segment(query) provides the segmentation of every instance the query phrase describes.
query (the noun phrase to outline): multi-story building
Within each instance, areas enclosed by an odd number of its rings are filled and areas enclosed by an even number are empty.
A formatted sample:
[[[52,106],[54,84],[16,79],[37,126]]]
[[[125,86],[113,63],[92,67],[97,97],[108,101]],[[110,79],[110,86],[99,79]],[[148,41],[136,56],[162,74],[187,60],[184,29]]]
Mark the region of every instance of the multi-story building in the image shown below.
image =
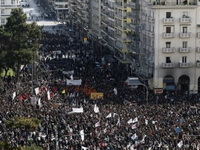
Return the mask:
[[[73,1],[71,0],[70,3],[70,17],[72,18],[73,26],[74,26],[78,29],[81,36],[83,38],[87,37],[87,35],[89,31],[91,24],[90,19],[91,21],[91,7],[90,9],[91,5],[91,1],[89,0],[73,0]]]
[[[115,0],[115,39],[116,37],[115,46],[115,52],[116,50],[115,56],[119,62],[127,64],[129,63],[127,60],[127,54],[131,52],[133,50],[128,47],[128,46],[131,42],[131,40],[128,36],[131,32],[130,28],[127,25],[131,23],[131,19],[128,14],[131,13],[131,8],[127,6],[127,0]]]
[[[110,50],[114,51],[115,49],[115,40],[116,42],[115,35],[115,4],[114,0],[103,0],[101,4],[101,39],[103,44],[107,46]]]
[[[139,0],[130,0],[127,2],[127,6],[131,8],[132,11],[127,14],[130,19],[131,19],[131,23],[128,24],[128,28],[132,31],[128,34],[127,33],[128,39],[129,37],[131,41],[128,45],[128,49],[131,51],[127,54],[127,60],[129,61],[130,65],[130,71],[135,73],[137,67],[138,69],[139,65],[139,58],[140,54],[139,43],[140,38],[139,25],[140,20],[139,15],[140,9]]]
[[[67,20],[69,11],[69,4],[68,0],[53,0],[52,3],[53,8],[56,13],[57,17],[58,20],[65,21]]]
[[[101,33],[100,34],[101,20],[101,0],[92,0],[91,5],[91,15],[92,13],[91,18],[91,30],[90,32],[93,36],[94,37],[98,39],[99,38]]]
[[[87,10],[84,13],[84,1],[76,0],[74,2],[76,5],[74,12],[76,14],[77,22],[83,27],[88,24],[86,18],[91,19],[91,28],[90,33],[99,37],[109,49],[113,51],[115,56],[121,63],[130,64],[130,68],[132,68],[137,75],[148,81],[150,88],[154,89],[183,90],[193,92],[195,93],[200,90],[200,13],[200,4],[199,0],[110,0],[92,1],[91,6],[91,12]],[[92,13],[91,18],[83,16],[90,15],[87,13]]]
[[[164,89],[173,90],[175,89],[189,91],[192,93],[197,93],[200,89],[200,21],[200,0],[160,0],[158,1],[154,0],[140,0],[140,58],[141,66],[139,69],[139,73],[143,74],[149,78],[151,88],[159,89]]]
[[[12,10],[12,9],[19,8],[20,5],[19,0],[0,0],[0,25],[2,25],[6,24],[7,18],[9,17]]]

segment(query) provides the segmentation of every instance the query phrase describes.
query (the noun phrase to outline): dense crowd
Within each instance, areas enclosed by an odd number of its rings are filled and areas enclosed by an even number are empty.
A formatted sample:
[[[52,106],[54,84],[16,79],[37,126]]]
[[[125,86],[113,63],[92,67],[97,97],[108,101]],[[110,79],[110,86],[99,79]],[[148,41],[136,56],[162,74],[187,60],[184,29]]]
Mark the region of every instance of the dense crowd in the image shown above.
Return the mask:
[[[45,32],[40,40],[41,46],[39,53],[40,55],[40,62],[35,67],[36,73],[34,79],[32,76],[32,66],[25,67],[21,72],[20,81],[18,84],[14,84],[11,77],[6,77],[4,80],[5,85],[1,95],[0,116],[0,141],[8,141],[11,146],[29,145],[34,143],[46,149],[55,150],[79,150],[83,149],[94,150],[132,150],[136,149],[141,150],[170,149],[183,149],[192,150],[200,149],[200,121],[199,99],[197,95],[190,95],[165,91],[162,95],[155,95],[150,91],[148,104],[146,104],[145,91],[140,85],[136,90],[130,87],[124,83],[128,76],[128,72],[121,67],[119,67],[117,62],[105,62],[102,66],[102,58],[105,54],[98,49],[93,49],[92,43],[84,43],[77,33],[65,34],[66,35]],[[39,127],[34,131],[17,128],[9,128],[5,125],[6,121],[15,117],[34,117],[41,120]],[[104,97],[98,100],[92,100],[89,95],[92,91],[104,93]],[[81,85],[67,85],[66,81],[72,79],[82,79]],[[35,104],[32,104],[31,97],[35,97],[41,101]],[[84,112],[73,112],[71,108],[80,108]],[[17,92],[17,96],[13,98],[13,92]],[[36,93],[35,88],[39,88],[39,92]]]

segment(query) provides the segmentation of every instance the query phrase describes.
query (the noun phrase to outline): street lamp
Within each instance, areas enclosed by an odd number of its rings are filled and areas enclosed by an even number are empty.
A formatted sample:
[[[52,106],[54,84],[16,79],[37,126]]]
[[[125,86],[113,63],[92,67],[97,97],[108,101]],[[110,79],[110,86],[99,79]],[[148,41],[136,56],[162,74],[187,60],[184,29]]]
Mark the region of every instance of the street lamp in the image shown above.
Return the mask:
[[[145,84],[141,83],[140,85],[143,85],[146,89],[146,102],[148,106],[148,94],[149,96],[148,88]]]

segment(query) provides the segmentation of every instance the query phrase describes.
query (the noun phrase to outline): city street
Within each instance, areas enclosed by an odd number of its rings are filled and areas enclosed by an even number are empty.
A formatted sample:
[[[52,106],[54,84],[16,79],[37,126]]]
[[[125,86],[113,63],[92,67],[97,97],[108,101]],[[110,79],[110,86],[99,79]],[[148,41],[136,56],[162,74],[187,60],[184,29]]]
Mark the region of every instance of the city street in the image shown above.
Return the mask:
[[[54,33],[56,32],[54,28],[58,25],[62,24],[62,23],[54,19],[55,20],[50,19],[46,19],[45,17],[45,13],[44,9],[40,7],[40,6],[36,4],[35,0],[28,0],[27,4],[31,5],[29,6],[31,7],[22,7],[24,12],[26,13],[27,17],[27,23],[29,23],[36,22],[39,26],[43,26],[43,30],[46,31]]]
[[[40,1],[29,0],[27,3],[23,1],[23,9],[27,16],[27,23],[35,22],[40,26],[44,26],[42,33],[37,26],[28,26],[23,18],[21,9],[15,11],[20,13],[10,19],[11,21],[5,26],[1,30],[1,64],[0,68],[6,72],[6,69],[12,69],[14,77],[7,73],[2,77],[2,85],[0,91],[0,150],[17,149],[25,149],[26,146],[31,146],[33,150],[134,150],[200,150],[200,95],[186,93],[180,90],[170,90],[162,89],[162,92],[158,93],[147,84],[141,81],[136,76],[135,71],[130,72],[128,62],[120,61],[114,56],[124,57],[116,47],[117,43],[125,42],[130,44],[131,42],[121,38],[125,37],[123,32],[125,28],[120,27],[121,32],[117,32],[119,25],[112,27],[114,34],[118,33],[114,45],[112,52],[102,41],[103,37],[97,38],[88,36],[89,29],[84,27],[80,20],[76,21],[76,17],[68,17],[64,24],[44,15],[54,11],[46,8],[45,2],[42,6],[46,9],[41,9]],[[167,45],[172,45],[168,43],[164,49],[167,56],[172,52]],[[114,23],[118,24],[123,20],[129,21],[122,16],[121,20]],[[140,55],[123,49],[124,53],[130,53]],[[106,38],[106,43],[110,43],[109,38]],[[120,6],[120,12],[122,3],[115,3]],[[136,67],[143,68],[139,63]],[[111,33],[108,33],[105,37],[109,37]],[[129,46],[134,49],[134,44]],[[107,32],[108,25],[104,30]],[[107,8],[109,3],[105,3]],[[153,6],[154,10],[158,6]],[[163,18],[171,20],[173,18]],[[127,9],[123,9],[128,13]],[[146,53],[146,56],[151,56]],[[21,19],[14,19],[18,17]]]

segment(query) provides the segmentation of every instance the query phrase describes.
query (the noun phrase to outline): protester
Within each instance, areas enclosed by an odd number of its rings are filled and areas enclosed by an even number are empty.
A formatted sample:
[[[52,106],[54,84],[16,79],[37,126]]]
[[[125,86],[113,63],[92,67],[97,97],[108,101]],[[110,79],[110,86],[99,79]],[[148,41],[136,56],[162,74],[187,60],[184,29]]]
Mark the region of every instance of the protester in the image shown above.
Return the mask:
[[[200,138],[200,119],[199,100],[197,95],[182,95],[182,93],[165,91],[162,95],[155,95],[150,91],[148,105],[145,99],[145,92],[142,87],[134,89],[124,83],[129,74],[123,68],[117,67],[117,62],[111,63],[101,64],[101,54],[97,49],[93,49],[92,43],[85,43],[81,40],[77,33],[66,35],[45,32],[40,40],[41,46],[39,53],[41,57],[38,65],[25,67],[21,72],[20,84],[14,85],[11,78],[4,80],[5,86],[1,97],[0,130],[0,141],[6,141],[13,146],[20,146],[29,145],[33,143],[47,149],[53,150],[57,149],[62,150],[79,150],[83,149],[96,150],[130,150],[137,149],[141,150],[152,149],[158,149],[162,150],[167,149],[186,149],[191,150],[200,148],[199,140]],[[34,131],[17,128],[9,128],[5,125],[6,121],[15,117],[33,117],[41,120],[39,127]],[[103,93],[103,98],[96,100],[91,99],[90,94],[93,92],[99,92]],[[71,85],[67,82],[70,81]]]

